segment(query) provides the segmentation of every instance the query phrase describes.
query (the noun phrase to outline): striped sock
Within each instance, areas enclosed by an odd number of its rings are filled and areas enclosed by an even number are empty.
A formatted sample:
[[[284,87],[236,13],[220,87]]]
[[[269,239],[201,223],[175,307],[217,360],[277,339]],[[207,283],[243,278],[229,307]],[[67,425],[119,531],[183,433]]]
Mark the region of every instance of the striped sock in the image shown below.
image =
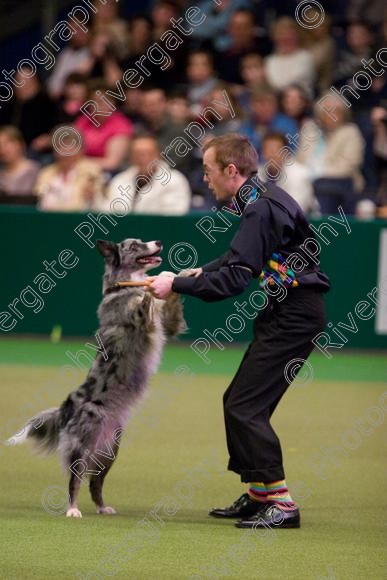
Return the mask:
[[[266,503],[267,499],[267,491],[264,483],[262,482],[250,482],[248,490],[248,494],[252,500],[259,502]]]
[[[265,483],[265,487],[267,491],[267,500],[277,505],[282,509],[286,511],[297,507],[295,503],[292,499],[286,484],[286,480],[280,480],[269,483]]]

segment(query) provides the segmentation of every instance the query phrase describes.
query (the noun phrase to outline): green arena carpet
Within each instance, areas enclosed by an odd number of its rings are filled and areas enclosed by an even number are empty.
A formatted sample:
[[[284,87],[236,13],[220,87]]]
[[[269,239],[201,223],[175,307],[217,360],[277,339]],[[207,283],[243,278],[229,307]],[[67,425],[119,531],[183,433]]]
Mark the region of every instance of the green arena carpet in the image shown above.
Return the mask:
[[[335,352],[330,361],[321,355],[312,355],[309,369],[301,371],[301,379],[290,387],[272,420],[282,440],[288,483],[301,508],[302,526],[299,530],[269,529],[251,533],[236,529],[231,522],[208,518],[209,507],[227,505],[245,490],[235,474],[225,471],[227,456],[224,437],[221,398],[242,355],[242,348],[213,349],[209,354],[212,363],[206,365],[188,346],[168,346],[160,372],[152,379],[149,396],[136,410],[123,437],[119,456],[105,483],[105,501],[119,511],[117,516],[97,516],[84,484],[80,497],[81,520],[65,518],[67,476],[60,469],[57,457],[42,458],[32,454],[29,444],[18,447],[0,447],[1,484],[0,506],[2,555],[0,577],[7,579],[101,578],[163,580],[215,578],[246,579],[386,579],[385,531],[383,525],[386,510],[385,481],[386,435],[382,394],[386,391],[387,367],[384,354]],[[62,341],[57,344],[39,340],[17,338],[0,341],[1,399],[1,442],[21,428],[22,419],[42,409],[58,405],[71,389],[58,379],[60,369],[72,361],[64,354],[83,348],[86,341]],[[75,380],[80,382],[86,371],[79,369]]]

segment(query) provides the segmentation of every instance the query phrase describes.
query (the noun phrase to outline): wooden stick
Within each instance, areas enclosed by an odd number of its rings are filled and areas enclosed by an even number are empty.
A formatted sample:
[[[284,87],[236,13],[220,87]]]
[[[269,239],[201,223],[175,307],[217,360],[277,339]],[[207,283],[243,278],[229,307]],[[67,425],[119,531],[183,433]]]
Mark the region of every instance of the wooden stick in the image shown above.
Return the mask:
[[[153,276],[143,280],[135,281],[124,281],[118,282],[113,286],[116,287],[140,287],[149,286],[153,280]]]

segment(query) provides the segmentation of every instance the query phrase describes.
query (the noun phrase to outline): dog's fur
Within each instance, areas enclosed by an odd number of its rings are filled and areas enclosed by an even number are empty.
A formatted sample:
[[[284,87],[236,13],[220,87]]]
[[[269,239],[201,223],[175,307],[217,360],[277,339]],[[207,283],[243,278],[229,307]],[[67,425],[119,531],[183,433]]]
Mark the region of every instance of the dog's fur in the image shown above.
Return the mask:
[[[186,329],[179,295],[173,293],[164,301],[156,299],[142,287],[128,287],[109,291],[117,281],[140,280],[146,277],[146,272],[160,264],[161,242],[144,243],[137,239],[127,239],[120,243],[98,240],[97,246],[105,261],[105,272],[103,282],[104,295],[98,311],[100,327],[98,332],[106,352],[98,352],[84,383],[65,400],[59,408],[49,409],[32,418],[21,432],[10,439],[9,444],[21,443],[28,438],[37,442],[39,451],[52,452],[58,450],[64,467],[69,470],[69,508],[65,514],[70,517],[82,517],[76,503],[81,481],[78,469],[69,469],[75,465],[87,466],[87,471],[94,471],[89,480],[90,494],[97,507],[97,513],[112,514],[116,511],[105,505],[102,496],[103,482],[117,454],[120,436],[132,407],[141,399],[151,375],[157,370],[166,338],[176,335]],[[100,470],[91,456],[98,449],[105,455],[97,454],[98,462],[104,466]]]

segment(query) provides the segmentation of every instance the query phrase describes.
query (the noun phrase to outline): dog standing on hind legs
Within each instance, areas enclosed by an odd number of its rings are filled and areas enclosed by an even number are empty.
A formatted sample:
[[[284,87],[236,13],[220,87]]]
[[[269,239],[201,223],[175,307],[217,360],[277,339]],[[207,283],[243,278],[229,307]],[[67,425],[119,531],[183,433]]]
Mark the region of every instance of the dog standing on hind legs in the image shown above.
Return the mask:
[[[117,455],[120,437],[131,410],[142,398],[150,378],[158,368],[166,339],[186,330],[181,300],[177,294],[173,294],[165,301],[156,299],[142,287],[116,287],[118,281],[140,281],[146,278],[147,271],[160,265],[162,260],[159,254],[163,246],[157,241],[145,243],[137,239],[127,239],[120,243],[99,240],[96,245],[106,261],[103,282],[103,298],[98,310],[99,324],[98,333],[106,352],[99,351],[85,380],[79,388],[70,394],[60,407],[47,410],[32,418],[22,430],[8,440],[8,445],[17,444],[31,438],[38,446],[38,450],[48,453],[58,451],[64,468],[70,471],[68,517],[83,517],[78,508],[77,500],[83,475],[89,476],[89,489],[99,514],[114,514],[116,510],[104,504],[102,490],[105,478]]]

